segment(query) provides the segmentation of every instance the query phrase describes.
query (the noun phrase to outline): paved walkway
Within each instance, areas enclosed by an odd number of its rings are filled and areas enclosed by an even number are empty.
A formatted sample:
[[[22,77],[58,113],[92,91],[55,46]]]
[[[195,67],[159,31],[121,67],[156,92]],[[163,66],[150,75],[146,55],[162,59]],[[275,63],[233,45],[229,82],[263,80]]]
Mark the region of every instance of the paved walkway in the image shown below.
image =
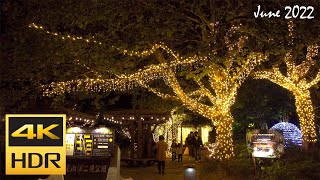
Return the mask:
[[[199,175],[199,170],[197,170],[199,167],[195,161],[188,157],[184,157],[184,162],[182,163],[177,162],[177,160],[173,162],[172,161],[168,159],[166,162],[165,174],[158,174],[157,165],[157,163],[152,166],[148,167],[128,167],[124,165],[121,166],[121,172],[120,172],[123,179],[127,179],[131,178],[135,180],[162,180],[166,179],[171,180],[183,180],[184,178],[183,171],[184,173],[184,165],[193,164],[195,164],[197,172],[197,175]]]

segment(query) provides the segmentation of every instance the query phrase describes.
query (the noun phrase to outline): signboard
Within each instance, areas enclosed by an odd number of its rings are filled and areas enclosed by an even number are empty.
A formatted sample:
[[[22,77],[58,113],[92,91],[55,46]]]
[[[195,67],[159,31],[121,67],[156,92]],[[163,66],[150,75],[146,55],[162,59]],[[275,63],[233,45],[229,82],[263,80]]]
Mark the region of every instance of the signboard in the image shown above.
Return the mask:
[[[110,158],[107,158],[93,157],[89,159],[87,158],[71,157],[67,159],[67,172],[70,173],[104,173],[108,172],[109,165],[110,163]]]
[[[109,134],[93,134],[93,152],[92,150],[93,156],[108,156],[108,149],[112,148],[109,146],[113,146],[113,137]]]
[[[279,156],[284,150],[283,139],[283,135],[275,131],[269,130],[253,130],[247,134],[247,140],[248,148],[253,152],[251,152],[253,157],[266,158],[275,158]]]
[[[110,128],[103,127],[95,128],[86,128],[72,127],[67,129],[66,141],[67,151],[67,156],[83,156],[87,157],[100,156],[107,157],[112,156],[113,152],[114,138],[114,130]]]
[[[106,179],[106,177],[110,163],[111,156],[113,155],[114,135],[114,130],[110,128],[105,127],[91,128],[87,128],[71,127],[67,129],[66,140],[66,144],[67,166],[66,168],[67,174],[64,179],[74,180],[83,179]]]
[[[74,153],[74,146],[75,138],[75,134],[66,134],[66,155],[69,156],[71,155],[71,157]]]

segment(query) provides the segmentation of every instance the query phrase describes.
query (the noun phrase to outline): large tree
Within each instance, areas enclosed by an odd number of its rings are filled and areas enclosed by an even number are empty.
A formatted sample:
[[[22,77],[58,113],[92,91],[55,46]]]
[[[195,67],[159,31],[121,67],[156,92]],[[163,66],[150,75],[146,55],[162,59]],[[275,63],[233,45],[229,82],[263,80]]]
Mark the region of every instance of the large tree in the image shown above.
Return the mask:
[[[203,57],[197,55],[190,57],[183,57],[173,51],[163,44],[156,44],[149,50],[138,52],[123,50],[123,53],[132,56],[142,57],[153,54],[160,64],[156,65],[152,65],[135,73],[127,75],[118,75],[112,79],[107,79],[99,78],[91,79],[87,78],[55,83],[51,83],[46,89],[45,94],[52,95],[81,90],[101,91],[122,90],[126,90],[131,89],[136,86],[144,86],[159,96],[166,98],[171,98],[179,101],[190,110],[210,119],[217,128],[217,148],[215,151],[215,157],[220,160],[228,159],[233,157],[232,125],[234,121],[231,112],[231,107],[234,103],[238,88],[249,75],[256,65],[267,59],[263,54],[259,53],[248,52],[242,49],[245,45],[246,36],[241,35],[235,43],[230,39],[240,28],[233,25],[226,35],[225,40],[228,50],[226,54],[226,58],[220,59],[213,53]],[[200,71],[194,67],[188,70],[188,74],[191,78],[197,84],[196,89],[190,90],[190,86],[185,90],[179,81],[179,74],[176,69],[176,65],[194,64],[198,62],[203,63]],[[163,78],[168,86],[172,89],[173,94],[164,94],[155,89],[147,85],[152,81]],[[220,60],[220,63],[215,63],[216,59]],[[205,97],[208,103],[201,98]]]
[[[51,50],[51,46],[55,45],[62,49],[50,54],[39,52],[32,54],[32,59],[36,59],[40,55],[46,54],[48,59],[43,58],[38,62],[42,65],[58,64],[61,69],[56,67],[47,69],[58,69],[61,76],[45,80],[42,84],[49,81],[63,81],[73,79],[73,81],[51,85],[58,87],[55,92],[74,91],[77,83],[87,84],[91,90],[99,90],[131,89],[132,85],[145,87],[161,97],[178,100],[191,110],[197,112],[214,121],[218,128],[220,134],[217,158],[228,158],[232,156],[231,126],[233,119],[230,113],[230,106],[233,104],[237,89],[257,63],[257,55],[250,52],[265,52],[276,55],[283,53],[286,22],[282,19],[255,19],[253,13],[258,3],[262,3],[262,8],[273,10],[284,8],[282,3],[264,3],[260,1],[253,3],[249,1],[182,1],[107,1],[79,1],[69,0],[58,3],[52,1],[40,2],[36,1],[20,2],[25,9],[25,20],[21,27],[25,28],[31,23],[30,27],[41,29],[48,27],[47,31],[57,38],[52,38],[43,33],[36,35],[34,29],[23,29],[24,34],[30,34],[29,43],[34,37],[37,41],[46,40],[38,43]],[[116,46],[120,50],[127,49],[136,50],[147,49],[153,44],[160,42],[164,42],[184,56],[182,58],[162,44],[158,44],[150,51],[146,51],[141,54],[144,58],[134,58],[117,54]],[[154,85],[164,87],[157,82],[153,81],[159,78],[164,78],[169,88],[160,89],[170,93],[169,89],[174,90],[172,94],[160,92]],[[76,67],[75,72],[65,76],[61,71],[68,73],[71,68],[65,68],[64,63]],[[242,23],[241,33],[237,35],[232,32]],[[74,60],[79,60],[80,64],[90,68],[81,69]],[[314,40],[308,34],[304,36],[309,41]],[[134,56],[140,53],[124,53]],[[154,52],[155,56],[144,57]],[[138,73],[134,73],[138,68],[142,68]],[[186,80],[181,79],[182,76],[190,78]],[[100,74],[91,73],[92,69]],[[309,30],[316,29],[308,25]],[[22,62],[27,62],[27,58],[23,58]],[[249,37],[245,44],[245,36]],[[205,97],[198,100],[199,96]],[[36,26],[40,23],[44,26]],[[59,88],[64,86],[68,89]]]
[[[311,45],[307,46],[298,46],[294,45],[296,41],[294,34],[294,24],[291,20],[288,24],[289,40],[288,44],[293,47],[285,54],[283,62],[284,62],[283,66],[280,64],[275,64],[271,69],[261,70],[253,74],[256,79],[267,79],[283,87],[288,90],[294,95],[295,99],[295,104],[298,116],[299,116],[300,124],[302,130],[303,140],[303,148],[307,150],[309,146],[314,144],[317,140],[317,136],[316,132],[314,108],[311,98],[310,90],[313,86],[317,85],[320,80],[320,73],[318,68],[313,68],[316,63],[316,59],[319,59],[318,52],[320,47],[316,44]]]
[[[306,58],[301,64],[297,65],[296,64],[293,57],[292,52],[287,53],[284,60],[286,65],[286,73],[281,72],[280,68],[278,66],[274,66],[271,70],[265,70],[256,72],[254,76],[258,79],[267,79],[287,89],[292,92],[295,98],[295,103],[301,126],[302,130],[303,138],[303,146],[306,150],[310,144],[314,144],[317,140],[317,137],[315,123],[314,107],[311,100],[310,88],[315,85],[320,81],[320,72],[318,72],[314,78],[310,80],[307,76],[310,69],[315,63],[313,58],[318,55],[318,50],[319,46],[315,45],[313,46],[308,46]]]

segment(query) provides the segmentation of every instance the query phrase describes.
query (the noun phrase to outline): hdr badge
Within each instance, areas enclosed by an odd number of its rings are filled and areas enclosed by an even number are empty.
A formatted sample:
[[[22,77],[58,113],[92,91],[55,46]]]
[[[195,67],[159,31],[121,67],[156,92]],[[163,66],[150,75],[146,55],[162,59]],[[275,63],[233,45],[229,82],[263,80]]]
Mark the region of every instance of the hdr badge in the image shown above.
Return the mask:
[[[65,141],[66,127],[66,115],[62,114],[6,114],[6,175],[22,175],[31,174],[35,175],[66,174],[66,145]]]

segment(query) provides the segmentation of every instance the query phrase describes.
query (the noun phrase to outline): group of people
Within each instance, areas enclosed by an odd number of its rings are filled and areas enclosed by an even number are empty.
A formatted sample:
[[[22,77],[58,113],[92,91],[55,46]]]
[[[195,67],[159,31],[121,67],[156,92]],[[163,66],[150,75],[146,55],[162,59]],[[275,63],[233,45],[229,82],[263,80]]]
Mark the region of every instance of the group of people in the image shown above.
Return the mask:
[[[200,147],[204,145],[201,138],[198,134],[198,132],[190,132],[185,142],[187,149],[188,147],[189,154],[190,156],[195,158],[196,162],[197,161],[201,159],[200,151]],[[165,168],[166,152],[168,148],[167,144],[164,140],[164,136],[160,134],[159,139],[159,140],[156,145],[156,155],[158,162],[158,170],[159,174],[164,174]],[[178,162],[182,162],[182,158],[184,153],[184,148],[181,143],[177,143],[174,139],[171,145],[172,158],[172,161],[175,161],[178,155]]]
[[[190,156],[195,158],[196,162],[197,161],[201,159],[200,147],[204,145],[203,144],[201,137],[198,134],[198,132],[190,132],[187,138],[186,139],[185,143],[188,148]]]
[[[178,154],[178,162],[182,162],[183,151],[184,149],[181,143],[177,143],[175,142],[177,141],[173,140],[171,145],[172,161],[175,161],[177,157]]]

